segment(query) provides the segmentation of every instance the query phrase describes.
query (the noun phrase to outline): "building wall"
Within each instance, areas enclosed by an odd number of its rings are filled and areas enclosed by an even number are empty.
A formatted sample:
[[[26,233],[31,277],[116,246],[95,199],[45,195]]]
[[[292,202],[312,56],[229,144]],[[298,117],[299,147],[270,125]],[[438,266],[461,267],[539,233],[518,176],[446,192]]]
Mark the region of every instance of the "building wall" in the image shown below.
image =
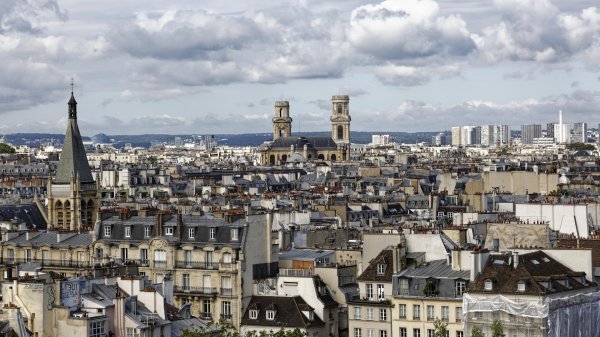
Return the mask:
[[[588,230],[587,215],[587,205],[583,204],[515,204],[515,215],[523,220],[536,221],[548,221],[550,229],[559,231],[560,233],[577,235],[578,228],[580,238],[587,238],[589,234]]]
[[[447,300],[432,298],[415,298],[415,299],[395,297],[393,300],[392,317],[392,336],[396,337],[400,336],[400,328],[406,328],[407,336],[413,336],[414,329],[420,329],[421,337],[427,337],[428,329],[434,330],[434,320],[437,318],[442,319],[442,306],[447,306],[449,314],[447,327],[451,337],[456,336],[456,331],[464,331],[464,328],[461,315],[457,315],[457,310],[462,311],[462,299],[454,300]],[[434,308],[434,315],[433,320],[428,320],[427,313],[427,308],[431,304]],[[420,319],[414,320],[414,305],[418,305],[420,312]],[[400,317],[400,307],[403,303],[406,307],[406,317]]]
[[[494,249],[494,239],[499,239],[499,250],[505,250],[517,247],[532,247],[549,248],[549,230],[547,224],[527,224],[505,223],[487,223],[487,235],[485,244],[485,248],[492,250]]]

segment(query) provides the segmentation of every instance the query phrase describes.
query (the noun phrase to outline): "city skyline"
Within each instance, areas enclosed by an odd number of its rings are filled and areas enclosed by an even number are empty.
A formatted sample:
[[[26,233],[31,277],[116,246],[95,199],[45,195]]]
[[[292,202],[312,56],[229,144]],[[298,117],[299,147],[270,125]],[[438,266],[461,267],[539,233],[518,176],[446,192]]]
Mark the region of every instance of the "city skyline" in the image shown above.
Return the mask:
[[[142,1],[115,2],[43,1],[9,1],[0,6],[1,71],[4,75],[0,82],[0,133],[23,132],[63,132],[66,125],[66,105],[70,92],[70,78],[74,78],[82,133],[132,134],[155,133],[184,134],[237,133],[270,133],[274,101],[290,100],[290,116],[295,120],[292,132],[327,131],[331,94],[350,95],[350,111],[355,131],[392,132],[443,131],[457,125],[509,124],[514,130],[524,124],[557,122],[558,110],[563,109],[566,123],[585,122],[592,128],[597,126],[600,113],[599,68],[594,62],[600,55],[600,12],[593,1],[520,1],[510,0],[455,2],[449,0],[431,1],[294,1],[276,4],[260,0],[235,4],[216,1],[156,1],[150,5]]]

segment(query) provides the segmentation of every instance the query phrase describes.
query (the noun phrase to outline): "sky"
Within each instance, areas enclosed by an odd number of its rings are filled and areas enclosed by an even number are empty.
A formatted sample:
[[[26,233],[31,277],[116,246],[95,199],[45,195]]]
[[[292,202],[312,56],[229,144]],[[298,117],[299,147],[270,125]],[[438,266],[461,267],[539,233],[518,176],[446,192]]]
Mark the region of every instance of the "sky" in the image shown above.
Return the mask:
[[[600,4],[595,0],[391,0],[383,1],[339,0],[256,0],[234,1],[210,0],[0,0],[0,133],[33,132],[64,133],[72,78],[78,106],[78,121],[82,134],[206,134],[271,132],[275,100],[289,100],[293,132],[324,131],[330,130],[331,95],[349,94],[352,131],[398,132],[441,131],[459,125],[509,124],[517,130],[521,124],[557,122],[559,109],[563,109],[565,123],[586,122],[596,128],[600,122]]]

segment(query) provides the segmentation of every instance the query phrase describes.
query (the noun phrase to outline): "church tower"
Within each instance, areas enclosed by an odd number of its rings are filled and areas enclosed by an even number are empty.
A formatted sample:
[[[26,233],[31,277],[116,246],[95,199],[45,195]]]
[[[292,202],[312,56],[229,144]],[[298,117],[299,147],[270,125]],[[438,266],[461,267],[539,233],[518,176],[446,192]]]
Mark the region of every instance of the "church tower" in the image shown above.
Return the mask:
[[[292,119],[289,115],[289,101],[275,101],[275,116],[273,119],[273,134],[274,132],[273,140],[276,140],[281,137],[291,137],[291,127]]]
[[[349,96],[345,95],[333,95],[332,98],[332,114],[331,118],[332,132],[332,139],[338,144],[347,144],[349,147],[350,141],[350,124],[351,118],[349,114]]]
[[[99,204],[97,185],[93,178],[77,123],[77,104],[72,91],[68,106],[68,123],[62,151],[56,173],[54,178],[49,179],[48,188],[48,229],[53,229],[77,231],[93,229]]]

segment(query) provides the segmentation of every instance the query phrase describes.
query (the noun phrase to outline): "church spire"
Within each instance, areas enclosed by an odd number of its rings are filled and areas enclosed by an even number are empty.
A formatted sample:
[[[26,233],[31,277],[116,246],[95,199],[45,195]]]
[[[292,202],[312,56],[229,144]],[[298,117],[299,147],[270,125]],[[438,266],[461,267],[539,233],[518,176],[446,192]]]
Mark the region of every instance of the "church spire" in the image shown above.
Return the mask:
[[[73,88],[74,86],[73,79],[71,79],[71,97],[68,103],[69,119],[76,119],[77,117],[77,106],[76,108],[77,103],[74,97]]]

